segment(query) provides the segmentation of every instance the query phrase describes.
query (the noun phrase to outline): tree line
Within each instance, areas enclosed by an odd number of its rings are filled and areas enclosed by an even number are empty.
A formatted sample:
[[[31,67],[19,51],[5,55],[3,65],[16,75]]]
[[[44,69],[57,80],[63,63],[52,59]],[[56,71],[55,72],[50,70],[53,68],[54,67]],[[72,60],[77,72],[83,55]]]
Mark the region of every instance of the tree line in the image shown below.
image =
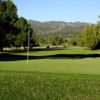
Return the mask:
[[[39,40],[40,45],[42,43],[47,43],[55,46],[56,45],[57,46],[68,41],[66,40],[68,39],[57,36],[50,36],[47,38],[40,37]]]
[[[16,5],[11,1],[13,0],[0,0],[0,51],[3,51],[3,47],[8,47],[17,46],[15,47],[21,46],[25,46],[23,47],[27,46],[27,41],[28,37],[27,33],[29,29],[30,31],[30,38],[31,46],[35,46],[39,45],[38,40],[38,38],[35,32],[36,31],[32,29],[30,24],[28,24],[26,19],[24,17],[20,17],[20,19],[17,14],[17,9]]]

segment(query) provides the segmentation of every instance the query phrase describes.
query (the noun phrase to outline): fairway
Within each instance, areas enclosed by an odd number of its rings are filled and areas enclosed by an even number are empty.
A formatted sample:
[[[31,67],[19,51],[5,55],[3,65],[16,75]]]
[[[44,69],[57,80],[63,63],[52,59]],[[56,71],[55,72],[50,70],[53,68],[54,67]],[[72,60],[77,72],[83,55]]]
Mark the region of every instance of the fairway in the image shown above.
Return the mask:
[[[73,47],[62,48],[60,47],[61,48],[39,49],[35,49],[31,51],[30,50],[28,65],[27,64],[27,51],[23,50],[13,50],[1,52],[0,53],[0,100],[100,100],[100,54],[100,50],[86,50],[85,48]]]
[[[0,70],[18,71],[28,71],[41,72],[58,73],[67,73],[84,74],[95,74],[100,75],[100,58],[98,53],[100,52],[99,50],[89,51],[91,50],[85,50],[85,48],[70,47],[68,48],[58,48],[48,49],[36,50],[30,51],[28,64],[27,66],[27,62],[26,58],[27,54],[26,51],[15,51],[3,52],[5,53],[1,56],[5,56],[1,58],[0,59]]]

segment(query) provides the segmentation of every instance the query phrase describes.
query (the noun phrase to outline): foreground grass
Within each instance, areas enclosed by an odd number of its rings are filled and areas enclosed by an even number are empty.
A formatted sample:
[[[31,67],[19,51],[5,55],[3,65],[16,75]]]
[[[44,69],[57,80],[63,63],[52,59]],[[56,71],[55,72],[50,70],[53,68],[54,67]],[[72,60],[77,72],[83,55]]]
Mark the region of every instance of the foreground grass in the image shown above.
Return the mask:
[[[96,75],[88,75],[70,74],[55,74],[43,73],[39,73],[21,72],[13,72],[1,71],[0,74],[0,100],[100,100],[100,76]]]

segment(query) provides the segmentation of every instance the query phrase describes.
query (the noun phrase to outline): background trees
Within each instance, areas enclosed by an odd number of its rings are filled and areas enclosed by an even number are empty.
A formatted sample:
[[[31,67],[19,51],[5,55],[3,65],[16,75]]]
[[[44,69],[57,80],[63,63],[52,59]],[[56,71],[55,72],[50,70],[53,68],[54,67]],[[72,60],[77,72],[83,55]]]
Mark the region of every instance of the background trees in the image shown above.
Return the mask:
[[[42,37],[39,38],[39,43],[45,43],[45,39]]]
[[[57,46],[62,43],[62,38],[57,36],[52,36],[54,37],[49,37],[49,43],[53,44],[51,45],[56,45]]]

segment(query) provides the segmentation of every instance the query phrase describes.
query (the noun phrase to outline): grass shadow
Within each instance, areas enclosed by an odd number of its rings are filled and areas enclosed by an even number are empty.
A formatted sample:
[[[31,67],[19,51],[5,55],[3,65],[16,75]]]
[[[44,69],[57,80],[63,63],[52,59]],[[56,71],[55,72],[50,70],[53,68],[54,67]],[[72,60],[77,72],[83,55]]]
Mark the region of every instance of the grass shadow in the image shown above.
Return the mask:
[[[100,54],[56,54],[54,55],[39,56],[29,56],[30,61],[31,60],[38,59],[81,59],[90,57],[93,58],[100,57]],[[16,55],[7,53],[4,53],[0,54],[0,61],[12,61],[25,60],[27,59],[27,56],[21,55]]]

